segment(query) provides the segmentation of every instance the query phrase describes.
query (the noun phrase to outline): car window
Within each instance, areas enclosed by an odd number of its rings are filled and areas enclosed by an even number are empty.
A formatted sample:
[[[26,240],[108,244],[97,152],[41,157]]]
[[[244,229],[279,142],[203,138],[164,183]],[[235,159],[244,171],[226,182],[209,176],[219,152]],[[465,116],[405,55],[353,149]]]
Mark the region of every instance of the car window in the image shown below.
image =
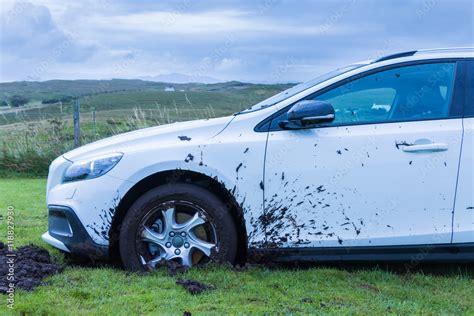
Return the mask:
[[[293,96],[301,92],[325,81],[350,71],[366,65],[367,64],[362,63],[358,63],[341,68],[322,75],[318,77],[307,82],[301,83],[294,86],[273,96],[258,103],[247,109],[237,113],[238,114],[242,114],[251,112],[272,106]]]
[[[467,117],[474,117],[474,61],[470,60],[467,64],[467,72],[466,97],[466,101],[464,107],[464,115]]]
[[[314,99],[329,102],[335,109],[336,117],[332,124],[339,125],[354,123],[366,123],[419,120],[444,118],[448,116],[450,99],[451,99],[454,77],[455,63],[433,63],[408,66],[381,71],[349,82],[315,97]]]

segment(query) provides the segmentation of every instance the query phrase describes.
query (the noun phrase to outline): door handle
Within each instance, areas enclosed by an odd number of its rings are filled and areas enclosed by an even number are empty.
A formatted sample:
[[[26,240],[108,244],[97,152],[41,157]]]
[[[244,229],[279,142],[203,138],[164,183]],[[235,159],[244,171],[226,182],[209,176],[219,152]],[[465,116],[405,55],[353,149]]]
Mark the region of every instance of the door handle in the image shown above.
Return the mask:
[[[431,143],[429,144],[414,144],[410,145],[408,144],[404,146],[403,146],[402,150],[405,152],[434,152],[447,151],[448,149],[448,145],[444,143]]]

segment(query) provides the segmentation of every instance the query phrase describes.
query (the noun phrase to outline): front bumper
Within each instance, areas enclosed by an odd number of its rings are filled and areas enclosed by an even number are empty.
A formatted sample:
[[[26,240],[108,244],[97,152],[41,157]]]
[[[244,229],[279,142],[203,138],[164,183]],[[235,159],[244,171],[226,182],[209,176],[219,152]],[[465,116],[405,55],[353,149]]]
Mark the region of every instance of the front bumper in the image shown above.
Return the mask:
[[[56,239],[49,234],[49,232],[45,232],[41,237],[43,241],[53,246],[54,247],[66,252],[71,252],[64,243],[57,239]]]
[[[95,260],[102,260],[108,258],[108,246],[98,244],[94,242],[72,209],[66,206],[50,205],[48,208],[48,232],[42,235],[42,239],[49,244],[61,250],[83,256]]]
[[[133,186],[132,182],[116,178],[107,174],[93,179],[63,183],[62,177],[66,168],[73,163],[63,157],[59,157],[50,165],[47,188],[47,197],[49,229],[42,237],[44,241],[61,250],[99,259],[108,256],[109,234],[113,218],[123,195],[122,192],[126,192]]]

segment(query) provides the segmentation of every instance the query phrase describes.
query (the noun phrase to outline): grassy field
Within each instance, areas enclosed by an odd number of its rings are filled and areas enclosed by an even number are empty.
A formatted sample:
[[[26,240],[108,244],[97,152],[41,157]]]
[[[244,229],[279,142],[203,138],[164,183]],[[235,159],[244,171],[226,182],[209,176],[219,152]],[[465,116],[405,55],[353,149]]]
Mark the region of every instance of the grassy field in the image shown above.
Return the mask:
[[[85,117],[93,111],[100,113],[107,112],[109,117],[119,120],[125,119],[133,114],[133,109],[151,110],[156,111],[146,113],[151,118],[161,118],[159,115],[168,110],[173,114],[182,119],[181,113],[175,111],[185,111],[185,115],[195,118],[207,117],[214,114],[218,116],[227,115],[245,109],[258,102],[292,86],[292,84],[276,84],[272,85],[232,82],[213,84],[170,84],[131,80],[110,80],[78,81],[57,81],[0,83],[0,99],[7,100],[13,95],[21,95],[26,97],[30,100],[28,104],[20,108],[0,107],[0,125],[37,121],[43,119],[63,117],[71,119],[72,113],[72,101],[49,104],[40,103],[51,98],[60,98],[59,94],[63,93],[79,100],[81,104],[81,111]],[[172,85],[176,91],[170,92],[164,91],[165,85]],[[210,110],[217,113],[209,113]]]
[[[328,267],[316,266],[301,268],[273,268],[255,267],[238,272],[226,267],[195,268],[179,277],[188,278],[215,285],[215,289],[194,297],[175,283],[175,278],[168,276],[167,271],[158,271],[145,275],[132,274],[113,267],[79,267],[67,266],[64,272],[49,278],[46,284],[31,292],[17,291],[15,299],[15,311],[8,310],[4,298],[0,307],[0,314],[45,314],[60,315],[69,314],[118,315],[141,314],[169,314],[178,315],[186,311],[196,314],[214,314],[218,315],[231,313],[260,314],[369,314],[474,314],[474,269],[470,266],[444,265],[435,267],[419,267],[411,272],[400,272],[401,268],[394,266],[385,267],[362,266]],[[48,228],[44,196],[46,179],[2,179],[0,183],[0,214],[5,218],[7,206],[12,204],[16,210],[15,222],[16,246],[32,243],[46,247],[53,255],[56,261],[63,262],[62,254],[42,242],[39,236]],[[5,239],[6,229],[4,220],[0,220],[2,239]]]
[[[60,154],[73,149],[73,101],[42,104],[42,102],[53,99],[57,100],[66,96],[79,99],[81,107],[80,117],[81,125],[81,143],[85,144],[103,138],[128,131],[180,121],[226,116],[247,108],[293,85],[291,84],[278,84],[272,85],[231,82],[212,84],[172,84],[176,91],[164,91],[164,87],[171,84],[135,80],[78,80],[72,81],[55,80],[43,82],[24,82],[0,83],[0,100],[8,100],[13,95],[23,95],[31,101],[22,108],[0,107],[0,176],[10,176],[14,174],[44,176],[51,161]]]

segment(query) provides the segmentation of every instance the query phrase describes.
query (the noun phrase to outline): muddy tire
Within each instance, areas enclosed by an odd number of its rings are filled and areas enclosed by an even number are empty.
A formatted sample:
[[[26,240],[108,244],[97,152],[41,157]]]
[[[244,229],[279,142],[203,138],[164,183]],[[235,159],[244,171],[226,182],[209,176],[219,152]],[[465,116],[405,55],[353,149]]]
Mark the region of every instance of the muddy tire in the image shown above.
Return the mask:
[[[191,184],[181,184],[165,185],[152,189],[144,194],[135,201],[127,213],[121,226],[119,244],[121,259],[125,268],[134,271],[144,271],[152,269],[168,261],[175,261],[180,264],[188,266],[205,263],[211,260],[224,263],[234,263],[237,250],[238,238],[234,222],[225,204],[213,194],[201,187]]]

